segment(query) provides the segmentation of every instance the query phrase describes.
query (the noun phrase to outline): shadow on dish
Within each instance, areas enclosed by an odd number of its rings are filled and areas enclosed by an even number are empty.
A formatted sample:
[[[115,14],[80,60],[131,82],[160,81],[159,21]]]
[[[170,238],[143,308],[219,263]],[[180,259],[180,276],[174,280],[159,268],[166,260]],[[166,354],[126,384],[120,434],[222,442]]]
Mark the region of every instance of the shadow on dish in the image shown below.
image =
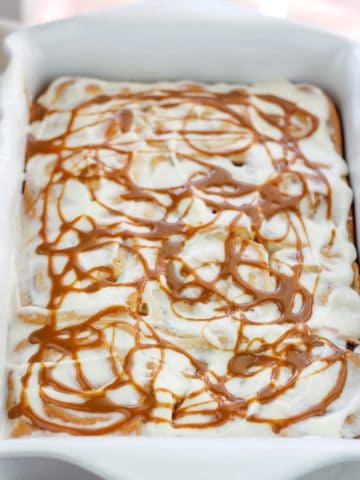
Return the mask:
[[[297,478],[296,480],[352,480],[360,478],[360,462],[350,462],[346,463],[341,463],[325,467],[314,471],[310,473]]]
[[[0,479],[13,480],[62,480],[66,479],[87,480],[104,480],[103,478],[88,471],[80,467],[67,462],[55,459],[40,457],[25,458],[23,457],[18,457],[14,458],[0,458]]]

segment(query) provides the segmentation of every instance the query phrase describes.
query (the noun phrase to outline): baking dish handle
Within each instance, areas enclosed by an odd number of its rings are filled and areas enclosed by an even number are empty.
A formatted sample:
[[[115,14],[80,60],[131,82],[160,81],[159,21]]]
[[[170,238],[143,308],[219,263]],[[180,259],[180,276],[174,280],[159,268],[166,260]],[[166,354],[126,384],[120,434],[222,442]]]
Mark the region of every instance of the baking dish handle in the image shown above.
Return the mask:
[[[102,438],[100,443],[98,438],[59,438],[55,440],[50,438],[44,447],[44,439],[14,440],[3,444],[0,459],[37,457],[58,460],[75,465],[93,473],[106,480],[169,480],[199,479],[214,480],[224,478],[274,480],[290,480],[323,467],[343,462],[360,461],[360,450],[358,440],[313,439],[309,437],[305,439],[250,438],[239,442],[234,438],[204,438],[200,439],[188,438],[158,438],[110,437]],[[41,480],[49,477],[44,476],[36,480]]]
[[[264,444],[270,440],[252,439],[246,449],[237,447],[236,439],[221,445],[224,439],[219,439],[214,442],[206,443],[183,441],[180,448],[172,448],[172,442],[166,442],[150,444],[145,449],[140,446],[121,452],[116,449],[102,449],[101,457],[92,456],[87,452],[84,458],[84,466],[91,465],[91,471],[95,472],[106,479],[121,480],[169,480],[199,479],[216,480],[223,478],[235,478],[271,480],[288,480],[297,478],[302,475],[336,463],[356,460],[360,461],[360,450],[357,444],[355,452],[346,449],[346,440],[339,451],[339,444],[334,448],[324,447],[318,442],[314,445],[302,443],[297,444],[286,440],[275,447],[270,444]]]

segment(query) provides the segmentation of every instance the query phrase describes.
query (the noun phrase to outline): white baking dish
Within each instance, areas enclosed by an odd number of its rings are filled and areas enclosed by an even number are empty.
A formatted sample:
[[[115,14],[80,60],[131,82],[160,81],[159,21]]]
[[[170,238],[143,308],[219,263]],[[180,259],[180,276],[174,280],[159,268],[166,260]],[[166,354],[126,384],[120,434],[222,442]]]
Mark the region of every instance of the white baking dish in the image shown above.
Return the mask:
[[[20,27],[21,26],[17,23],[0,17],[0,43],[2,43],[6,37],[8,35],[12,32]],[[4,51],[0,51],[0,72],[1,72],[5,69],[7,62],[7,58]]]
[[[11,60],[3,80],[1,94],[0,157],[0,227],[1,231],[0,266],[0,302],[2,339],[6,339],[6,326],[12,313],[12,291],[17,224],[22,174],[28,101],[51,79],[59,75],[85,75],[112,79],[148,81],[166,79],[188,79],[204,81],[249,82],[282,76],[297,81],[305,81],[319,85],[327,91],[339,105],[345,133],[346,155],[355,192],[355,212],[360,212],[360,163],[360,47],[348,40],[290,23],[251,15],[238,14],[234,7],[217,9],[213,7],[200,12],[199,8],[174,12],[172,8],[125,9],[41,26],[13,34],[6,40]],[[3,459],[19,458],[17,465],[27,467],[24,458],[32,457],[64,460],[110,479],[157,480],[238,478],[291,479],[318,467],[343,461],[360,460],[360,444],[358,440],[317,439],[217,438],[134,438],[118,437],[92,438],[58,437],[0,441],[0,478],[52,479],[63,478],[60,463],[48,461],[34,473],[34,460],[25,474],[13,468],[16,463]],[[1,351],[2,427],[5,414],[5,346]],[[360,239],[360,218],[357,218],[357,232]]]

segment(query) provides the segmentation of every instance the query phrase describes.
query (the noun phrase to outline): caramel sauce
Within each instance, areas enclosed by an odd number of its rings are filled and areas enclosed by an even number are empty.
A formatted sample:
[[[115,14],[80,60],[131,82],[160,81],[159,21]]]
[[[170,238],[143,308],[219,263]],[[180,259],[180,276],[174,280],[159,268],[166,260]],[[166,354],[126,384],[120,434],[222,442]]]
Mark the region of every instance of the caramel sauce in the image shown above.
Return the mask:
[[[52,312],[47,323],[33,332],[28,339],[37,349],[30,359],[22,381],[22,389],[18,403],[9,409],[9,419],[24,417],[34,427],[54,432],[65,432],[76,435],[100,435],[115,432],[139,431],[139,425],[149,422],[167,422],[153,415],[154,407],[159,406],[154,385],[160,367],[150,366],[150,379],[145,387],[134,382],[131,371],[136,352],[150,348],[160,349],[162,359],[166,350],[171,350],[187,357],[194,370],[193,377],[201,380],[216,406],[198,406],[196,412],[186,407],[186,400],[193,398],[194,394],[178,397],[170,392],[175,401],[171,423],[174,428],[205,428],[222,425],[237,418],[269,424],[275,432],[311,416],[324,414],[329,404],[341,395],[346,378],[346,354],[328,341],[313,334],[307,324],[312,314],[313,296],[301,283],[303,264],[302,241],[297,240],[297,261],[289,276],[271,267],[266,261],[243,259],[242,252],[249,240],[238,235],[237,222],[244,214],[250,218],[254,241],[267,245],[260,232],[263,222],[280,213],[293,214],[302,221],[301,202],[309,197],[306,175],[292,171],[289,167],[294,161],[303,162],[328,192],[321,200],[326,203],[327,216],[331,217],[331,191],[325,177],[318,167],[304,156],[299,146],[299,140],[310,137],[319,127],[319,119],[291,102],[272,95],[253,95],[257,99],[280,108],[281,114],[269,114],[261,110],[245,90],[237,90],[227,93],[211,93],[202,87],[189,85],[186,89],[131,93],[125,92],[111,96],[101,94],[71,109],[66,132],[47,141],[28,136],[26,160],[37,154],[52,154],[57,157],[48,183],[41,193],[43,204],[39,234],[40,242],[35,253],[47,257],[51,290],[47,308]],[[130,106],[135,104],[172,108],[187,104],[209,108],[224,116],[232,126],[231,133],[247,130],[247,141],[243,147],[215,152],[231,162],[235,155],[245,154],[255,143],[265,146],[275,140],[260,133],[246,112],[250,108],[282,134],[279,143],[286,154],[281,161],[273,161],[276,173],[263,184],[244,183],[235,179],[230,171],[210,161],[214,153],[195,143],[193,134],[207,136],[228,133],[223,129],[212,131],[187,129],[186,118],[177,133],[191,150],[191,154],[177,153],[179,161],[189,159],[199,167],[199,171],[179,186],[163,189],[138,186],[130,171],[135,153],[115,146],[111,140],[116,135],[129,133],[134,128],[134,114]],[[217,312],[226,315],[239,314],[243,325],[253,323],[245,316],[254,307],[269,302],[277,306],[280,316],[272,323],[293,325],[286,333],[271,344],[261,337],[256,348],[242,347],[243,327],[239,328],[238,339],[225,374],[220,376],[209,370],[208,366],[184,349],[164,339],[147,321],[148,309],[141,299],[148,280],[156,280],[173,304],[180,301],[191,306],[214,299],[220,302]],[[117,285],[117,273],[113,265],[101,266],[101,277],[81,267],[79,254],[108,245],[114,242],[138,257],[144,270],[140,278],[125,285],[135,287],[138,294],[133,305],[113,305],[76,324],[61,329],[56,327],[56,316],[66,295],[73,291],[91,293],[112,285]],[[203,201],[214,214],[213,223],[221,212],[228,210],[238,211],[236,218],[228,225],[224,247],[224,259],[214,280],[205,281],[181,261],[181,252],[186,242],[204,227],[189,226],[181,219],[170,223],[169,217],[183,199],[192,199],[195,191],[201,192]],[[294,387],[304,371],[316,358],[315,348],[326,345],[331,353],[322,361],[329,367],[337,362],[340,366],[338,376],[333,387],[319,403],[294,416],[282,419],[264,418],[247,412],[253,402],[267,404]],[[114,216],[114,224],[98,224],[91,216],[83,215],[92,228],[84,233],[76,225],[76,221],[67,222],[58,206],[58,213],[62,223],[58,237],[51,242],[47,236],[47,223],[49,195],[53,185],[63,186],[70,178],[76,178],[86,186],[92,199]],[[135,343],[123,360],[121,372],[113,361],[114,381],[97,390],[83,373],[78,355],[82,349],[98,348],[108,344],[102,329],[112,321],[133,332]],[[127,214],[106,205],[98,199],[93,183],[103,178],[108,179],[125,188],[123,199],[160,204],[156,194],[167,194],[170,200],[160,221]],[[118,101],[127,105],[114,110],[105,135],[109,140],[103,143],[67,147],[67,140],[74,130],[74,120],[83,110],[94,105],[104,105]],[[232,378],[247,378],[265,369],[271,369],[271,382],[248,399],[233,396],[225,384]],[[53,375],[54,366],[47,362],[52,351],[74,360],[79,388],[74,391]],[[242,264],[267,272],[276,284],[272,291],[256,288],[238,272]],[[150,268],[141,253],[127,242],[132,238],[159,241],[155,268]],[[119,405],[107,398],[107,392],[120,385],[131,385],[138,394],[138,402],[130,406]],[[32,406],[28,395],[29,381],[35,365],[39,365],[39,396],[48,417],[40,415]],[[97,163],[71,172],[64,168],[64,158],[90,150],[94,153]],[[230,278],[249,298],[240,304],[219,294],[216,283]],[[280,183],[290,171],[303,188],[297,196],[281,192]],[[100,149],[109,151],[126,159],[118,167],[105,167],[96,153]],[[81,396],[83,403],[55,399],[46,393],[49,387],[60,393],[75,393]],[[38,101],[31,106],[31,122],[43,120],[51,113]],[[77,245],[59,248],[60,240],[69,232],[76,233]],[[72,271],[78,281],[89,280],[82,288],[64,283],[64,277]],[[60,274],[54,270],[53,260],[56,255],[66,256],[66,265]],[[236,206],[230,201],[249,194],[257,194],[256,200]],[[277,383],[281,368],[285,367],[291,372],[285,383]],[[142,343],[140,333],[141,326],[145,326],[152,343]],[[120,214],[132,225],[143,228],[135,231],[115,219]],[[110,415],[119,416],[108,425],[100,428],[97,423]],[[183,294],[187,287],[196,287],[198,293],[194,298]],[[202,423],[191,422],[192,415],[206,415],[208,420]],[[121,317],[125,313],[135,321],[132,326],[122,324]],[[301,297],[301,307],[294,311],[296,295]],[[175,261],[182,263],[180,274],[175,270]],[[78,411],[93,417],[76,417]],[[320,205],[317,197],[315,209]]]

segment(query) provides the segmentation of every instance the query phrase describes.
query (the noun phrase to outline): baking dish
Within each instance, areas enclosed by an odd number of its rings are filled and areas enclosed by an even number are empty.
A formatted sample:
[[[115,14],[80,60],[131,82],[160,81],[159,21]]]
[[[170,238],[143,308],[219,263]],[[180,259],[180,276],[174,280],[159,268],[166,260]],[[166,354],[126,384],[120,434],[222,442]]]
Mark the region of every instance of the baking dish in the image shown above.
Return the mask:
[[[111,79],[149,81],[163,79],[189,79],[203,81],[251,82],[282,76],[297,81],[305,81],[319,85],[332,96],[339,105],[344,126],[347,159],[350,167],[352,184],[357,186],[359,171],[355,163],[360,151],[360,142],[357,136],[360,121],[356,114],[356,106],[359,102],[360,59],[358,46],[347,40],[289,23],[253,16],[236,15],[231,7],[218,11],[214,8],[203,12],[190,10],[176,11],[160,9],[154,19],[146,10],[140,13],[128,9],[49,24],[12,35],[6,42],[12,59],[4,78],[1,94],[2,122],[0,136],[0,165],[3,181],[0,197],[2,208],[0,214],[3,242],[0,257],[3,275],[0,281],[3,338],[6,338],[6,325],[13,309],[11,290],[16,242],[17,213],[21,186],[28,101],[52,78],[59,75],[86,75]],[[263,478],[293,478],[316,467],[335,462],[360,458],[358,441],[308,438],[304,439],[218,439],[206,438],[184,439],[138,438],[63,438],[1,440],[0,456],[35,456],[64,459],[85,467],[108,478],[168,478],[170,473],[173,478],[216,478],[220,475],[232,475],[237,471]],[[6,348],[2,348],[2,392],[4,392]],[[355,191],[355,209],[359,200],[359,193]]]
[[[20,27],[21,26],[17,23],[0,17],[0,42],[2,43],[7,35],[8,35],[12,32]],[[0,55],[0,71],[2,72],[5,68],[7,63],[7,59],[5,53],[6,52],[1,52]]]

